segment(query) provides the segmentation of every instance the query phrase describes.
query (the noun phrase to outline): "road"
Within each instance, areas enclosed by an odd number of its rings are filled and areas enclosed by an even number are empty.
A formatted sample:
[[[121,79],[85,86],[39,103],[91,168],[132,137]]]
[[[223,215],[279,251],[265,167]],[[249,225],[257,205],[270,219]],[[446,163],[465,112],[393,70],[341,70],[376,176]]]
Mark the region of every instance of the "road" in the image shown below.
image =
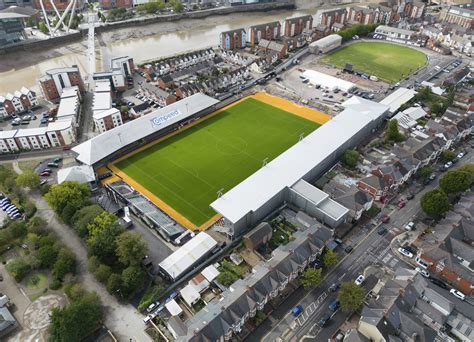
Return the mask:
[[[331,294],[326,289],[335,282],[354,281],[359,274],[371,275],[375,270],[386,271],[393,270],[400,266],[413,267],[401,259],[400,255],[391,248],[390,244],[393,238],[404,232],[403,228],[405,224],[413,220],[421,212],[420,199],[423,194],[438,187],[438,178],[416,195],[404,208],[400,209],[392,205],[385,207],[381,213],[390,215],[390,222],[384,226],[389,230],[385,235],[380,236],[377,231],[382,224],[377,224],[369,231],[364,227],[355,227],[361,231],[351,242],[344,242],[343,246],[350,244],[355,247],[351,253],[347,254],[339,247],[338,255],[342,255],[342,259],[326,277],[321,285],[310,292],[305,292],[301,287],[286,298],[250,336],[245,341],[290,341],[308,339],[314,341],[327,341],[338,329],[343,322],[348,318],[349,315],[338,311],[331,319],[330,323],[326,328],[321,328],[316,324],[321,318],[329,313],[328,305],[337,295]],[[306,310],[304,314],[297,318],[292,316],[291,311],[290,310],[300,303]],[[474,162],[474,152],[471,150],[456,166]],[[366,289],[368,288],[367,284],[371,278],[367,278]]]

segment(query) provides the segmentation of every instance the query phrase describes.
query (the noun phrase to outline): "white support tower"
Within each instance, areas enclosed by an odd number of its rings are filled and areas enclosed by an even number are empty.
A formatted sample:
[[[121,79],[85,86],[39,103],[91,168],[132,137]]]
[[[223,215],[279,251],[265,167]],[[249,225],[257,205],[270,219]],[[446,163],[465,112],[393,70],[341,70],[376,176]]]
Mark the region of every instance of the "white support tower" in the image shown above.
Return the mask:
[[[62,15],[59,12],[53,0],[49,0],[54,10],[55,14],[59,20],[55,27],[51,27],[49,19],[48,14],[45,9],[43,0],[40,0],[40,4],[43,15],[45,19],[46,25],[50,34],[52,37],[57,35],[57,31],[60,26],[68,33],[71,26],[73,17],[75,13],[76,0],[71,0]],[[68,24],[63,21],[70,12],[70,18]]]

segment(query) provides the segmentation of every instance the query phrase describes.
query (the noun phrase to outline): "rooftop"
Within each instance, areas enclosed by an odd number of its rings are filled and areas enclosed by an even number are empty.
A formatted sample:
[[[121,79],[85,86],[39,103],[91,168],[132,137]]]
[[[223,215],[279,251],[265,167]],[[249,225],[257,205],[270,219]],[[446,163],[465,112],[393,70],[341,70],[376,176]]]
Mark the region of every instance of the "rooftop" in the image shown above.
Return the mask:
[[[343,104],[346,109],[338,115],[253,174],[212,203],[211,207],[234,224],[250,212],[257,210],[284,189],[293,185],[299,180],[303,178],[317,165],[323,162],[342,146],[347,143],[366,126],[386,113],[388,106],[354,96]]]

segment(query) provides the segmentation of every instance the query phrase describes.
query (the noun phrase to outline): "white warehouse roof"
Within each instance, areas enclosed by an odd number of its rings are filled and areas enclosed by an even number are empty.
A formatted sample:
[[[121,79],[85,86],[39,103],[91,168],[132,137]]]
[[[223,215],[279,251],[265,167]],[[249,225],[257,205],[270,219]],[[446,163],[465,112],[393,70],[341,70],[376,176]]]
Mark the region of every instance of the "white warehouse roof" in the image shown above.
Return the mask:
[[[331,34],[316,41],[311,43],[310,46],[327,47],[329,47],[335,44],[342,42],[342,38],[340,35],[336,34]]]
[[[186,243],[176,251],[165,259],[159,264],[159,267],[174,279],[176,279],[193,266],[198,261],[207,254],[215,247],[217,246],[217,241],[212,238],[211,236],[204,232],[201,232]]]
[[[197,113],[218,103],[219,101],[200,92],[170,105],[159,109],[151,113],[110,130],[103,133],[71,149],[78,154],[77,159],[85,164],[92,165],[124,147],[158,131]]]
[[[337,78],[317,71],[311,70],[307,70],[302,73],[302,76],[308,79],[311,84],[316,85],[316,84],[331,89],[335,89],[337,88],[343,91],[348,91],[355,86],[354,83]]]
[[[338,115],[253,174],[212,203],[211,207],[217,212],[233,223],[237,222],[251,212],[255,212],[285,188],[290,187],[306,175],[317,165],[321,163],[366,126],[386,113],[388,106],[354,96],[342,104],[346,109]]]
[[[410,100],[415,96],[416,92],[415,90],[401,87],[380,101],[380,103],[386,105],[390,107],[390,111],[391,113],[395,113],[401,106]]]

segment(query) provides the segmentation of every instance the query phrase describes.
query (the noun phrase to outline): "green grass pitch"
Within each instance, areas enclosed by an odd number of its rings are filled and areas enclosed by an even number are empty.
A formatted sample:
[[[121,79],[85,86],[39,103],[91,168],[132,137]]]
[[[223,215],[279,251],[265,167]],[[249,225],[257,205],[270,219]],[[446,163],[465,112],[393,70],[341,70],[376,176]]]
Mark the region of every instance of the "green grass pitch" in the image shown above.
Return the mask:
[[[202,122],[147,149],[118,162],[116,166],[197,226],[202,225],[216,213],[209,206],[217,197],[217,191],[223,187],[225,193],[263,166],[262,162],[266,157],[270,161],[296,143],[302,133],[306,135],[318,128],[318,124],[261,102],[255,99],[249,98]]]
[[[342,68],[348,63],[353,65],[354,70],[359,71],[363,71],[371,75],[377,76],[380,79],[392,83],[399,81],[413,72],[426,64],[427,58],[425,54],[416,50],[411,48],[388,43],[374,42],[359,42],[346,46],[323,58],[323,62],[335,65]]]

